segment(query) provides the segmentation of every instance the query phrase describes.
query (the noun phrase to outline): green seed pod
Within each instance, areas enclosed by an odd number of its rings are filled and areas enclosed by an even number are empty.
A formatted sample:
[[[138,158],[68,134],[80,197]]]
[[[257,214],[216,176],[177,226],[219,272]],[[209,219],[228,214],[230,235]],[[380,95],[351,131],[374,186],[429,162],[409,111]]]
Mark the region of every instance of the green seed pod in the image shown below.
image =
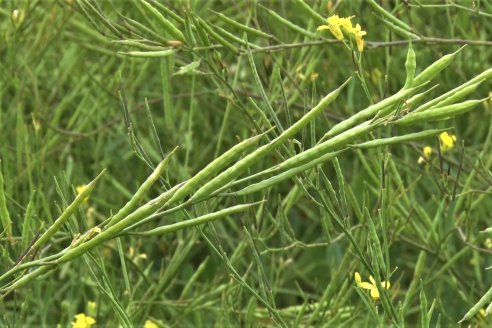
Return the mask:
[[[166,169],[172,155],[177,151],[177,146],[173,151],[166,156],[159,164],[153,172],[140,187],[130,200],[126,203],[124,207],[119,210],[116,215],[113,216],[110,221],[107,225],[106,228],[113,225],[131,213],[131,211],[135,208],[145,195],[146,193],[156,181],[160,178],[164,171]]]
[[[186,40],[184,36],[180,30],[173,24],[168,20],[155,8],[149,3],[144,0],[140,0],[140,3],[145,6],[148,10],[160,23],[167,32],[180,41],[185,42]]]
[[[415,110],[415,112],[418,112],[423,111],[448,98],[454,95],[459,92],[463,89],[475,83],[479,82],[483,80],[486,80],[492,77],[492,68],[486,70],[467,82],[457,87],[438,97],[426,103]]]
[[[412,141],[433,136],[447,130],[448,129],[431,129],[429,130],[407,134],[402,136],[398,136],[392,137],[373,140],[352,146],[353,148],[364,149],[385,146],[405,142]]]
[[[444,107],[444,106],[456,103],[460,101],[470,94],[476,91],[476,90],[481,83],[486,80],[482,80],[480,81],[463,88],[449,97],[437,103],[429,108],[429,109],[433,109],[439,107]]]
[[[81,205],[83,201],[87,198],[106,171],[107,170],[103,170],[95,179],[86,186],[80,194],[78,194],[74,200],[63,212],[55,221],[41,236],[30,248],[31,250],[37,249],[51,238]]]
[[[330,139],[288,159],[277,166],[276,168],[280,170],[288,170],[314,160],[328,153],[328,152],[346,145],[351,141],[360,136],[364,135],[377,128],[380,124],[372,124],[368,120]]]
[[[242,196],[260,191],[293,177],[314,167],[330,160],[337,156],[341,151],[326,154],[306,164],[296,167],[274,176],[254,184],[252,184],[234,193],[234,195]]]
[[[153,51],[138,51],[122,52],[118,52],[119,55],[128,56],[128,57],[147,58],[157,58],[169,56],[176,52],[174,49],[165,49],[167,50]]]
[[[458,323],[461,323],[474,317],[483,307],[486,304],[492,299],[492,286],[484,295],[464,316]]]
[[[411,41],[409,44],[406,61],[405,63],[406,73],[406,79],[405,83],[404,88],[408,88],[411,87],[413,80],[415,76],[416,66],[416,55],[413,49]]]
[[[209,164],[190,179],[181,187],[167,203],[169,205],[177,201],[179,201],[187,195],[193,190],[201,186],[203,182],[208,180],[243,152],[256,144],[269,131],[245,140],[234,146]]]
[[[186,228],[195,226],[226,217],[246,210],[261,203],[260,201],[259,203],[243,204],[224,209],[223,210],[207,214],[193,219],[187,220],[164,226],[160,227],[145,232],[131,233],[136,235],[151,236],[160,235],[177,231]]]
[[[453,61],[456,56],[466,45],[451,54],[445,55],[436,61],[428,67],[422,72],[416,76],[412,83],[412,86],[418,86],[433,79],[436,75],[444,69]]]
[[[271,38],[274,36],[270,34],[269,34],[240,23],[235,20],[228,17],[223,14],[210,9],[209,10],[214,14],[222,21],[245,32],[264,38]]]
[[[442,107],[438,108],[431,109],[423,112],[415,112],[411,113],[396,121],[395,124],[402,125],[407,125],[431,121],[447,119],[464,113],[472,109],[476,106],[488,100],[489,98],[478,100],[471,100],[460,103]]]
[[[235,179],[253,164],[277,148],[282,143],[293,136],[305,126],[319,113],[329,104],[337,98],[341,91],[348,83],[350,80],[349,78],[345,83],[322,99],[314,108],[294,124],[287,129],[279,136],[267,144],[257,149],[252,153],[248,155],[203,186],[191,197],[190,201],[203,198]]]
[[[337,124],[331,129],[321,138],[320,142],[332,137],[346,130],[356,124],[356,123],[375,115],[380,111],[384,109],[391,109],[391,106],[408,97],[415,93],[420,87],[416,87],[418,88],[402,89],[397,93],[392,96],[385,99],[381,101],[376,104],[372,105],[341,122]]]

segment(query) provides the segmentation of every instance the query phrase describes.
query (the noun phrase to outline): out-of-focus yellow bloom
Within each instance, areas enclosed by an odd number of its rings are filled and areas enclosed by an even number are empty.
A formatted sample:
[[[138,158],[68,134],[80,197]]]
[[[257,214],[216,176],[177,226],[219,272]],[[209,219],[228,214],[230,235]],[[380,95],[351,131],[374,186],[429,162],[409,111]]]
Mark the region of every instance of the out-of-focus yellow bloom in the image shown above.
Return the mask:
[[[22,10],[16,9],[14,10],[13,10],[11,14],[11,18],[12,22],[15,27],[19,27],[23,22],[25,18],[25,12]]]
[[[484,246],[488,249],[492,249],[492,239],[490,238],[486,238],[484,242]]]
[[[156,325],[153,321],[149,320],[146,320],[144,324],[144,328],[159,328],[157,324]]]
[[[89,328],[96,323],[96,320],[93,318],[84,314],[85,313],[80,313],[76,315],[75,316],[75,322],[72,322],[72,328]]]
[[[352,33],[354,35],[359,52],[363,52],[364,46],[365,44],[363,38],[367,33],[366,31],[361,30],[361,26],[358,24],[356,24],[356,26],[352,28],[351,27],[350,33]]]
[[[379,300],[380,296],[379,292],[376,286],[376,282],[372,276],[368,277],[371,283],[367,282],[363,282],[359,273],[355,271],[354,275],[354,279],[356,283],[357,286],[361,288],[370,290],[370,294],[374,301],[375,301]],[[391,282],[387,281],[380,282],[384,288],[389,289],[390,287],[390,283]]]
[[[432,148],[429,146],[425,146],[423,149],[423,155],[425,159],[429,159],[432,153]]]
[[[456,137],[455,135],[449,134],[449,133],[445,131],[446,132],[442,132],[439,136],[441,151],[444,152],[455,147],[457,138]]]

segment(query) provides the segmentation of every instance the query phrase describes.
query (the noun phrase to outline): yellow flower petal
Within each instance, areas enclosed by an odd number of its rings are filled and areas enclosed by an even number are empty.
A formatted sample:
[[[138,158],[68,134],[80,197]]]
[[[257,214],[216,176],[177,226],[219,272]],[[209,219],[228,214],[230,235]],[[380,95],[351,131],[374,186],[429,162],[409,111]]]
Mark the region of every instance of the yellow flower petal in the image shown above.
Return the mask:
[[[75,322],[72,322],[72,328],[89,328],[96,323],[96,320],[93,318],[84,314],[85,313],[80,313],[76,315],[75,316]]]
[[[373,286],[374,285],[375,286],[376,285],[376,281],[375,280],[372,276],[371,274],[369,277],[369,279]]]
[[[318,27],[317,30],[318,31],[320,31],[329,29],[331,28],[327,25],[322,25]]]
[[[382,285],[384,288],[389,289],[391,285],[389,281],[384,281],[383,280]]]
[[[144,324],[144,328],[158,328],[158,325],[154,323],[154,322],[150,320],[146,320]]]
[[[377,288],[372,288],[370,292],[371,297],[372,297],[374,301],[375,299],[375,301],[379,299],[380,297],[379,290],[378,292]]]
[[[439,136],[440,142],[440,146],[442,151],[444,152],[455,147],[456,141],[457,140],[455,135],[450,134],[447,132],[442,132]]]
[[[361,287],[362,280],[360,274],[357,272],[354,273],[354,278],[356,283],[358,287]]]
[[[429,159],[432,153],[432,148],[430,146],[426,146],[423,148],[423,152],[424,158]]]
[[[375,288],[375,286],[367,282],[361,282],[361,283],[360,287],[362,288],[371,290]]]

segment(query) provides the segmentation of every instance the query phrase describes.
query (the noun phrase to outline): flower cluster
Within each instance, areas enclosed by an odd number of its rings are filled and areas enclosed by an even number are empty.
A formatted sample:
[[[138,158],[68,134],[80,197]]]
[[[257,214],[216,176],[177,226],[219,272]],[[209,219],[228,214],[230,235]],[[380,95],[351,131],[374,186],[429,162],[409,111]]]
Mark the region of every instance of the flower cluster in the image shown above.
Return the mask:
[[[447,132],[442,132],[439,136],[440,145],[440,149],[443,153],[455,147],[456,145],[456,140],[457,140],[456,136]],[[432,153],[432,148],[429,146],[425,146],[422,151],[422,157],[421,155],[418,159],[418,164],[423,164],[429,161]]]
[[[374,301],[375,301],[379,300],[380,296],[380,294],[377,288],[376,283],[373,277],[371,276],[369,277],[370,283],[368,282],[363,282],[361,277],[359,273],[355,271],[354,278],[357,286],[361,288],[370,290],[370,294]],[[383,287],[383,288],[388,289],[390,288],[390,282],[388,281],[382,281],[381,283]]]
[[[72,322],[72,328],[91,328],[96,322],[96,320],[90,316],[89,316],[84,313],[80,313],[76,315],[75,316],[75,322]]]
[[[336,39],[340,40],[340,41],[344,39],[344,32],[349,35],[349,38],[353,36],[355,38],[358,50],[362,52],[364,48],[364,42],[363,38],[367,33],[360,28],[362,27],[358,24],[354,27],[351,22],[351,19],[355,16],[345,17],[340,17],[337,15],[332,15],[326,19],[328,25],[322,25],[317,28],[317,31],[328,30],[334,35]]]

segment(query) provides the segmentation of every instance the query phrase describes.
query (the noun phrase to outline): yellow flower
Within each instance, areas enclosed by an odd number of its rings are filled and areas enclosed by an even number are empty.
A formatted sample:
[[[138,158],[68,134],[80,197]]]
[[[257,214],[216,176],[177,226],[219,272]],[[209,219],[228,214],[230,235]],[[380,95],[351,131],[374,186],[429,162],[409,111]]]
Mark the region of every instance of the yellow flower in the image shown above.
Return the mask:
[[[370,290],[370,294],[374,301],[377,301],[380,297],[379,291],[378,290],[376,286],[376,282],[372,276],[368,277],[371,283],[365,282],[363,282],[359,273],[355,272],[354,276],[354,280],[355,280],[357,286],[361,288]],[[389,289],[390,287],[390,282],[386,281],[384,281],[381,283],[384,288]]]
[[[492,239],[490,238],[486,238],[484,242],[484,246],[488,249],[492,249]]]
[[[429,159],[432,153],[432,148],[429,146],[425,146],[423,149],[423,155],[425,159]]]
[[[328,29],[334,35],[336,39],[340,40],[340,41],[344,39],[344,37],[341,28],[340,29],[341,24],[340,19],[338,15],[333,15],[329,17],[328,16],[327,21],[328,25],[322,25],[317,28],[317,31],[320,31]]]
[[[447,132],[443,132],[439,135],[441,151],[444,152],[455,147],[456,141],[457,140],[455,135],[450,134]]]
[[[365,31],[361,30],[361,26],[358,24],[356,24],[356,26],[352,28],[351,28],[349,32],[354,35],[359,52],[363,52],[364,47],[364,43],[363,36],[364,36],[368,33]]]
[[[146,320],[144,324],[144,328],[158,328],[158,325],[152,321],[150,320]]]
[[[75,315],[75,322],[72,322],[72,328],[89,328],[96,323],[96,320],[93,318],[89,316],[87,316],[83,313],[78,313],[80,314]]]

